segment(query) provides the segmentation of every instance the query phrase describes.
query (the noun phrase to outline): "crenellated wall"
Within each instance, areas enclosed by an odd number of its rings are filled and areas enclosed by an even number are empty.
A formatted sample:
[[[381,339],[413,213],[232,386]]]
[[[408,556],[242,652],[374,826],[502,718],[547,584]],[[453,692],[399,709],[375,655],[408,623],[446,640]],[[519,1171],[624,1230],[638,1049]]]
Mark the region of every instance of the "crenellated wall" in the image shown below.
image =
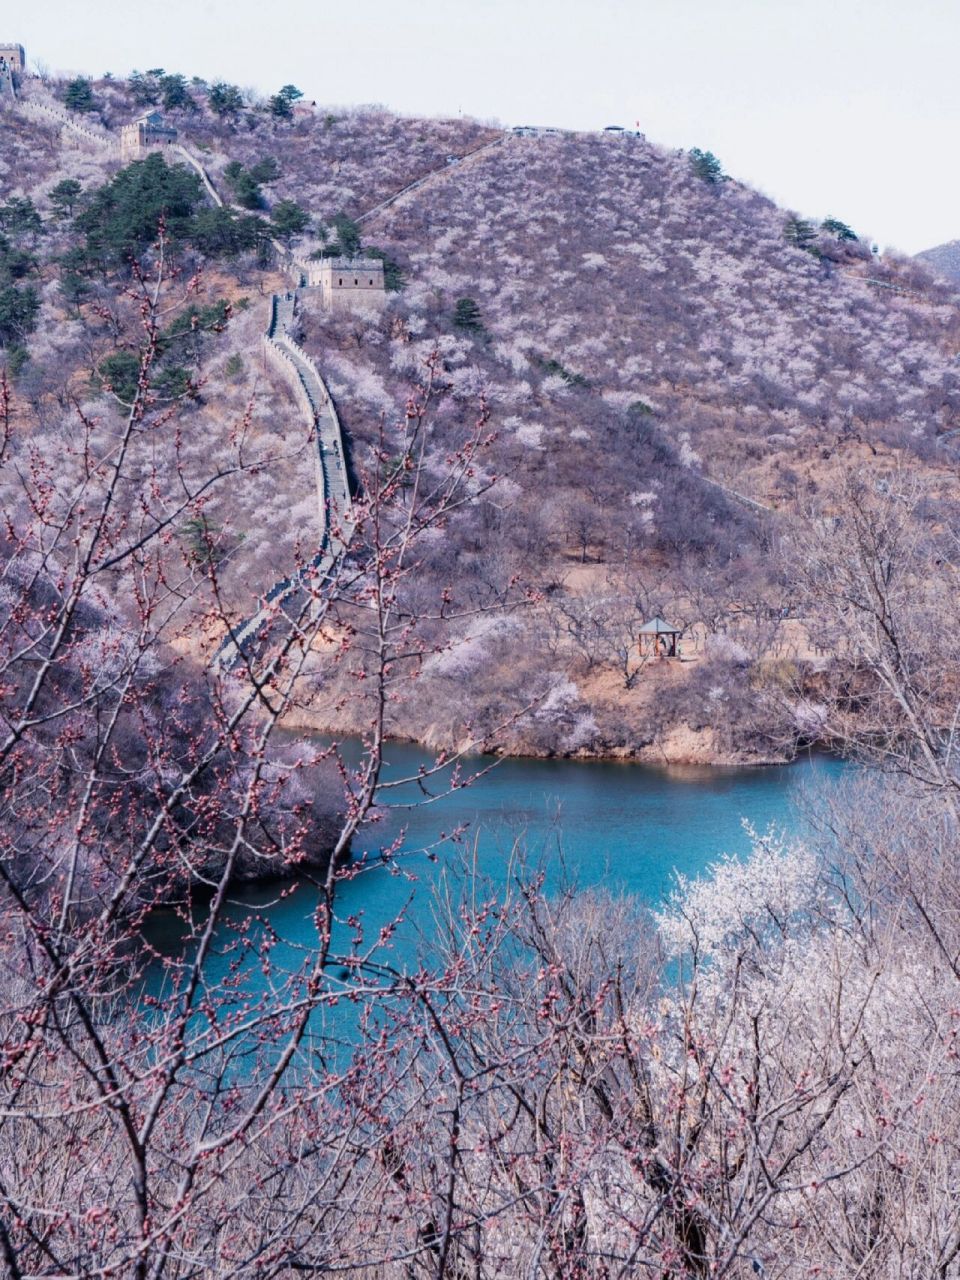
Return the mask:
[[[20,107],[24,114],[44,122],[56,125],[78,139],[103,149],[107,149],[119,154],[119,146],[116,138],[105,131],[96,129],[74,114],[61,107],[57,107],[32,97],[21,100]]]

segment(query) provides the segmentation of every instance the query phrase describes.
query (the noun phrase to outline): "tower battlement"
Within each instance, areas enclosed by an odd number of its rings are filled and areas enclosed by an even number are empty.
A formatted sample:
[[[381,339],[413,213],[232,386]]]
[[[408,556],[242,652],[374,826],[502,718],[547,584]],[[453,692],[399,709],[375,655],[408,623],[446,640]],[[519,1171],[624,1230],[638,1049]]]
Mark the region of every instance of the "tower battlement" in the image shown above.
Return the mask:
[[[162,115],[156,111],[151,111],[121,128],[121,158],[125,161],[141,158],[152,149],[159,148],[176,144],[178,136],[177,130],[165,122]]]
[[[16,43],[0,43],[0,72],[5,70],[15,74],[21,74],[25,69],[26,62],[24,46]]]
[[[309,262],[307,269],[307,282],[309,286],[319,288],[323,307],[330,310],[358,305],[363,306],[381,306],[385,301],[385,286],[383,262],[374,258],[325,258]]]

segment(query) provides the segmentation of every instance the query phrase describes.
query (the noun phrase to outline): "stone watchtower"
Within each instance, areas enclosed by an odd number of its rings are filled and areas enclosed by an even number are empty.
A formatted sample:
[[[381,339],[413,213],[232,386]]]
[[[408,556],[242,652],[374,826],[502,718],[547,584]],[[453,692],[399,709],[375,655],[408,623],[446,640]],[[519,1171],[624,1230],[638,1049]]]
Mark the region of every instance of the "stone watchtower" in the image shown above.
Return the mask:
[[[9,43],[0,43],[0,94],[12,94],[15,89],[16,81],[23,73],[25,69],[25,52],[22,45]]]
[[[326,258],[310,261],[307,265],[307,285],[319,289],[323,309],[332,310],[383,306],[386,300],[383,262],[377,259],[369,258]]]
[[[12,74],[22,74],[25,69],[25,51],[22,45],[10,43],[0,43],[0,74],[4,74],[4,68]]]
[[[121,128],[121,160],[128,161],[142,158],[151,150],[176,144],[178,136],[176,128],[166,124],[161,114],[156,111],[151,111]]]

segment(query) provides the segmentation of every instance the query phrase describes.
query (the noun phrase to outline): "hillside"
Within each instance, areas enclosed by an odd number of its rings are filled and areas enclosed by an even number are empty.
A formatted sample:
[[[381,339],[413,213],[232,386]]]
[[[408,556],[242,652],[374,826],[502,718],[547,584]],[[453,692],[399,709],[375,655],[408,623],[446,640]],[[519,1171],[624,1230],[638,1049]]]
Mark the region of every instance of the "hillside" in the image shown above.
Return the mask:
[[[960,281],[960,241],[951,241],[923,251],[915,255],[917,260],[940,276],[952,281]]]
[[[124,82],[26,79],[20,45],[0,46],[0,1075],[0,1252],[7,1275],[272,1280],[323,1274],[382,1280],[660,1280],[953,1277],[960,1257],[958,1078],[960,592],[956,290],[915,261],[878,257],[835,217],[814,224],[722,176],[716,156],[664,152],[637,135],[512,134],[478,124],[317,109],[288,84],[267,100],[157,69]],[[785,760],[810,745],[850,757],[771,775],[512,764],[475,807],[465,792],[510,752],[721,764]],[[757,824],[742,858],[722,847],[749,790]]]
[[[428,467],[470,429],[482,397],[493,434],[476,481],[480,497],[454,513],[418,563],[418,592],[450,595],[460,608],[459,644],[424,659],[416,702],[396,711],[390,731],[447,748],[479,735],[500,749],[724,761],[783,758],[809,737],[805,699],[828,657],[796,610],[787,564],[792,519],[844,468],[910,471],[944,501],[955,502],[953,438],[960,421],[957,294],[914,261],[874,257],[857,239],[828,230],[786,234],[788,214],[735,180],[707,181],[684,153],[668,153],[637,136],[516,137],[473,122],[404,120],[375,109],[336,113],[297,105],[281,118],[253,104],[218,115],[208,88],[192,86],[164,113],[225,195],[248,212],[204,212],[205,192],[186,169],[168,215],[180,278],[196,291],[186,364],[166,355],[170,405],[183,422],[149,463],[156,484],[201,487],[212,463],[231,483],[204,497],[203,521],[216,535],[223,604],[239,622],[316,539],[310,435],[283,379],[259,357],[270,293],[290,288],[265,246],[270,220],[295,205],[307,216],[284,236],[302,258],[338,240],[385,256],[395,287],[384,310],[348,315],[323,311],[309,290],[299,293],[296,326],[337,402],[360,487],[376,458],[382,421],[390,435],[432,350],[440,353],[443,386]],[[98,196],[121,168],[116,152],[61,129],[51,114],[66,87],[29,81],[1,117],[8,212],[19,199],[33,201],[40,224],[7,212],[4,235],[31,266],[10,288],[33,291],[39,309],[31,332],[5,337],[16,403],[41,451],[64,467],[84,465],[73,444],[76,403],[97,424],[116,412],[107,362],[137,350],[135,309],[118,297],[129,252],[144,253],[151,237],[109,248],[120,193]],[[84,120],[110,137],[162,92],[144,76],[131,83],[95,82]],[[297,714],[319,728],[360,729],[366,712],[347,668],[306,695]],[[683,663],[641,661],[636,644],[640,623],[659,614],[683,629]],[[219,636],[191,625],[179,646],[199,654]],[[57,184],[77,181],[76,210],[58,205]],[[381,202],[428,175],[427,180],[378,212]]]

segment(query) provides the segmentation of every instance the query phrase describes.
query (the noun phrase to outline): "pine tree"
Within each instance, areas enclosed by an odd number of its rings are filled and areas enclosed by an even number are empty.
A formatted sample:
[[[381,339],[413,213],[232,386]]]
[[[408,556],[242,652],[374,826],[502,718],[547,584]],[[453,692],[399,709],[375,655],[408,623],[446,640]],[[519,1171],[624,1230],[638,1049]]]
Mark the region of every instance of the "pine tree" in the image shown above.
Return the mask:
[[[107,387],[121,402],[128,404],[134,399],[140,378],[140,358],[131,351],[124,350],[112,353],[101,360],[97,367],[99,385]]]
[[[305,210],[293,200],[285,199],[277,202],[274,206],[271,214],[271,218],[276,234],[282,241],[287,242],[294,236],[301,234],[309,225],[309,217]]]
[[[698,148],[693,148],[689,154],[692,167],[697,176],[705,182],[711,185],[718,185],[727,179],[721,164],[717,157],[710,151],[705,152]]]
[[[53,208],[55,217],[62,219],[71,216],[74,208],[82,192],[81,184],[76,179],[65,179],[60,182],[50,191],[49,196],[50,203]]]
[[[812,223],[795,215],[790,215],[784,225],[784,235],[787,242],[797,248],[810,252],[816,252],[813,246],[816,236],[816,231]]]
[[[188,89],[185,77],[179,74],[171,74],[161,77],[159,84],[164,108],[168,110],[179,109],[190,111],[196,111],[196,104]]]
[[[0,346],[13,346],[21,342],[24,337],[35,329],[40,307],[40,301],[35,289],[31,287],[20,289],[10,286],[0,290]]]
[[[279,166],[274,158],[270,156],[258,161],[249,168],[250,174],[258,184],[269,184],[277,180],[280,175]]]
[[[79,112],[87,112],[95,110],[96,106],[90,81],[83,77],[77,77],[67,83],[64,98],[64,103],[67,108]]]
[[[211,87],[208,96],[208,105],[213,112],[222,118],[238,115],[244,106],[240,89],[236,86],[218,80]]]
[[[246,209],[258,210],[264,207],[265,202],[257,180],[252,172],[244,167],[237,161],[232,161],[224,168],[224,176],[230,185],[239,204]]]
[[[400,292],[406,284],[404,274],[399,264],[382,249],[368,247],[364,252],[367,257],[376,259],[382,262],[384,273],[384,284],[386,292]]]
[[[158,101],[159,93],[156,81],[152,75],[146,75],[134,69],[127,82],[128,88],[135,103],[139,106],[155,105]]]
[[[482,332],[484,327],[480,310],[476,301],[469,297],[463,297],[457,300],[454,313],[454,324],[458,327],[473,332]]]
[[[0,229],[16,237],[33,238],[43,233],[42,220],[30,197],[11,196],[0,208]]]
[[[303,97],[303,93],[296,86],[289,84],[282,87],[269,101],[269,110],[276,118],[283,119],[293,118],[293,103]]]
[[[821,224],[821,229],[826,232],[833,235],[840,241],[852,242],[856,242],[859,238],[848,225],[841,221],[832,217],[827,217]]]
[[[342,211],[334,219],[333,225],[337,235],[337,254],[348,257],[355,257],[360,255],[362,245],[360,227]]]

